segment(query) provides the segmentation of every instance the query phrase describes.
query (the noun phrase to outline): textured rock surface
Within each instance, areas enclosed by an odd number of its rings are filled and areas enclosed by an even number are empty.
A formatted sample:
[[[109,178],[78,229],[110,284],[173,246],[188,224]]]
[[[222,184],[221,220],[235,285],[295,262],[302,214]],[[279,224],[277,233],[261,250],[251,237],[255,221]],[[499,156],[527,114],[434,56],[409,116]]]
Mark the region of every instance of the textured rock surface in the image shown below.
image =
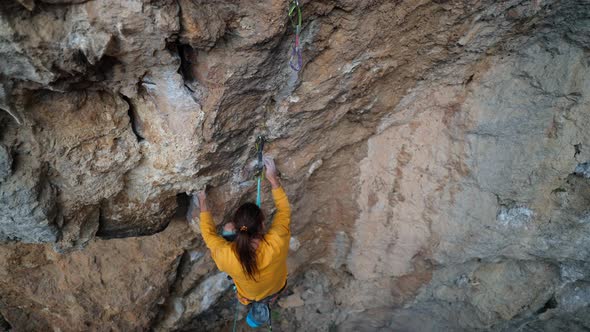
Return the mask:
[[[6,179],[12,172],[12,163],[13,161],[11,153],[4,145],[0,145],[0,181],[2,181]]]
[[[294,207],[288,294],[275,314],[277,328],[284,331],[341,330],[447,331],[476,330],[590,330],[590,171],[590,64],[590,5],[584,1],[517,0],[505,1],[303,1],[304,70],[294,74],[287,64],[293,32],[285,15],[287,1],[213,1],[181,0],[123,1],[4,1],[0,7],[0,214],[1,268],[0,327],[18,330],[217,330],[230,327],[234,304],[228,281],[217,271],[196,231],[179,221],[188,199],[185,193],[208,186],[216,219],[223,222],[237,205],[255,196],[248,170],[257,134],[268,137],[267,153],[277,158],[285,186]],[[266,195],[262,208],[271,212],[272,204]]]
[[[56,327],[70,331],[93,330],[126,330],[147,329],[157,312],[158,303],[167,297],[168,286],[174,279],[180,256],[190,237],[179,235],[186,232],[186,224],[179,222],[172,224],[167,230],[154,236],[120,240],[97,240],[83,250],[60,256],[49,245],[12,244],[1,247],[1,298],[14,300],[8,305],[3,302],[2,313],[15,329],[31,331],[50,330]]]

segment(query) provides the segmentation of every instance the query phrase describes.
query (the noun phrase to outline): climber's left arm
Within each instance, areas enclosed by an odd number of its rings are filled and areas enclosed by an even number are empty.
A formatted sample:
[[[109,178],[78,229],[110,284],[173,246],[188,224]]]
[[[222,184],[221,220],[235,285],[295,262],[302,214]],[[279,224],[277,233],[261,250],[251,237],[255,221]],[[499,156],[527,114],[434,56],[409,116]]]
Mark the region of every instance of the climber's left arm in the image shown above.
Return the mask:
[[[195,221],[199,214],[199,203],[197,195],[187,192],[190,198],[188,209],[186,214],[186,218],[191,229],[192,231],[197,232],[198,232],[198,228],[199,226]]]

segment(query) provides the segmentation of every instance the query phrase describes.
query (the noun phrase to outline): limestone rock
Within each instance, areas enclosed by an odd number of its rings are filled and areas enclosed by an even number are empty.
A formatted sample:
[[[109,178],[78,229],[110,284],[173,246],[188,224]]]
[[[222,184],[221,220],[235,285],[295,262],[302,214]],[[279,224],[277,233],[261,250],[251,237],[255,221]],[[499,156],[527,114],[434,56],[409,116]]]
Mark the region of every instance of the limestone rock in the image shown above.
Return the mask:
[[[87,92],[79,93],[73,92],[64,94],[60,93],[52,93],[36,95],[27,108],[30,118],[33,136],[39,146],[41,159],[50,164],[50,175],[53,183],[61,189],[60,198],[66,208],[86,205],[114,195],[123,188],[123,175],[139,161],[137,140],[131,131],[127,114],[128,106],[122,98],[102,92]]]
[[[280,307],[285,309],[303,306],[305,303],[301,298],[299,294],[295,293],[285,298],[280,300],[278,303]]]
[[[473,293],[471,302],[483,316],[481,321],[495,321],[489,318],[497,314],[502,320],[509,320],[518,315],[529,314],[541,309],[552,296],[555,291],[554,286],[559,277],[557,268],[545,264],[534,262],[510,262],[494,263],[480,266],[474,273],[470,281]],[[528,292],[514,292],[513,289],[526,288]],[[502,296],[495,295],[502,294]]]
[[[224,3],[224,6],[219,6],[219,3],[209,3],[205,1],[199,1],[181,0],[179,3],[181,10],[180,22],[182,26],[182,31],[180,36],[180,40],[183,44],[187,44],[194,48],[198,48],[209,49],[214,46],[218,39],[222,37],[226,32],[226,28],[232,15],[232,7],[238,7],[229,3]]]
[[[559,306],[559,309],[569,312],[575,312],[580,309],[588,307],[590,303],[590,283],[583,281],[579,281],[569,284],[561,291],[557,300],[556,306]]]
[[[190,193],[207,187],[216,224],[227,222],[238,205],[255,197],[255,184],[249,171],[258,134],[267,137],[265,153],[275,157],[293,209],[288,289],[274,323],[282,330],[359,330],[444,331],[584,330],[590,328],[586,283],[590,280],[590,180],[587,173],[590,156],[590,68],[588,63],[590,7],[583,1],[526,0],[490,1],[302,1],[303,19],[300,40],[303,51],[303,70],[294,73],[288,63],[295,32],[286,15],[286,0],[244,1],[159,0],[143,1],[20,0],[0,5],[0,230],[0,324],[18,330],[136,330],[177,331],[230,329],[235,298],[223,273],[219,273],[199,235],[177,219],[185,215]],[[273,213],[269,187],[264,184],[262,207],[269,220]],[[242,329],[246,308],[237,309]]]
[[[167,297],[169,287],[183,251],[182,247],[187,244],[187,224],[179,222],[155,236],[120,240],[94,240],[84,250],[62,255],[55,253],[50,245],[39,245],[11,244],[1,248],[0,264],[2,307],[3,315],[12,326],[25,330],[46,330],[59,325],[65,331],[113,329],[124,329],[147,328],[157,312],[157,304]]]
[[[122,194],[115,196],[101,207],[101,218],[97,236],[108,238],[124,237],[155,234],[165,229],[175,212],[177,206],[175,196],[165,200],[160,199],[153,201],[134,202],[130,200]],[[131,211],[142,210],[140,213]]]
[[[5,146],[0,144],[0,182],[4,181],[7,177],[11,175],[12,171],[12,164],[13,160],[10,152]]]
[[[0,191],[0,241],[21,241],[27,243],[52,242],[57,241],[59,231],[56,222],[58,215],[56,203],[56,189],[48,182],[46,177],[37,169],[23,169],[16,172],[6,181],[1,183],[2,187]]]
[[[162,6],[143,6],[142,1],[121,2],[117,1],[45,1],[60,4],[52,6],[43,6],[48,9],[30,12],[16,4],[10,4],[2,8],[1,22],[2,26],[1,44],[6,61],[0,68],[0,73],[10,78],[54,86],[58,89],[66,89],[70,84],[87,86],[89,81],[111,87],[133,95],[136,82],[150,66],[159,62],[153,55],[156,51],[165,49],[165,36],[178,30],[178,22],[175,18],[178,9],[173,1],[161,2]]]
[[[28,10],[31,11],[35,8],[35,4],[34,0],[17,0],[20,4]]]

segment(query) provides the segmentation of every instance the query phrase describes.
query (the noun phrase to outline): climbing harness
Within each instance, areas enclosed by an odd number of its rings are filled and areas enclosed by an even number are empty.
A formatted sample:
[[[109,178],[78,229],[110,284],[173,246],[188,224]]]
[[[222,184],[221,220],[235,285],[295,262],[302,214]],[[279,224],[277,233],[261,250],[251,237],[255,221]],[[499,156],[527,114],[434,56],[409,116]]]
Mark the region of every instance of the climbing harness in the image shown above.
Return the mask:
[[[272,331],[272,326],[270,320],[270,309],[267,303],[255,302],[250,305],[250,309],[246,318],[246,322],[250,327],[257,328],[263,326],[267,322],[269,322],[269,330]]]
[[[246,321],[250,327],[256,328],[268,323],[269,331],[272,332],[272,312],[271,307],[278,299],[286,289],[287,283],[286,283],[279,291],[274,294],[267,297],[259,301],[254,301],[250,300],[250,309],[246,318]]]
[[[256,145],[257,163],[256,167],[257,171],[257,191],[256,204],[259,208],[261,205],[261,183],[264,171],[263,156],[263,151],[265,140],[264,136],[258,136],[256,140]]]
[[[271,307],[278,299],[286,289],[287,283],[278,292],[259,301],[248,300],[250,308],[246,318],[246,322],[250,327],[255,328],[260,327],[267,323],[268,325],[269,332],[272,332],[272,312]],[[233,288],[236,298],[236,305],[234,317],[233,332],[235,332],[237,323],[239,303],[237,289],[234,282]],[[228,275],[228,279],[232,279]]]
[[[298,0],[291,0],[289,7],[288,15],[292,26],[295,32],[295,39],[290,58],[289,63],[290,67],[295,71],[299,72],[302,68],[302,56],[300,42],[300,35],[302,23],[302,17],[301,8]]]
[[[272,313],[270,307],[270,303],[260,302],[252,302],[246,318],[246,322],[249,326],[253,328],[257,328],[262,326],[266,323],[268,323],[269,332],[272,332]],[[233,327],[232,331],[236,332],[237,322],[238,318],[239,302],[236,295],[236,305],[235,309]],[[234,290],[236,290],[236,286],[234,285]],[[237,291],[235,291],[235,292],[237,296]]]

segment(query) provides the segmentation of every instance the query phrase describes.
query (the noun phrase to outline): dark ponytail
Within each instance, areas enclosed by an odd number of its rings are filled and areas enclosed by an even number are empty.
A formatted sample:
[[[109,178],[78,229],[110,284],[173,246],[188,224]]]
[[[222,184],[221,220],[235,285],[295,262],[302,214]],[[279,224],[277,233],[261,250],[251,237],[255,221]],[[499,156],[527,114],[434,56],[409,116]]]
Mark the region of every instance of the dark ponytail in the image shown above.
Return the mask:
[[[249,278],[256,280],[256,276],[258,273],[258,268],[256,258],[256,249],[252,240],[258,238],[262,238],[262,225],[264,221],[264,216],[261,209],[256,204],[250,203],[245,203],[238,208],[234,216],[234,222],[237,234],[235,241],[235,250],[244,271]]]

